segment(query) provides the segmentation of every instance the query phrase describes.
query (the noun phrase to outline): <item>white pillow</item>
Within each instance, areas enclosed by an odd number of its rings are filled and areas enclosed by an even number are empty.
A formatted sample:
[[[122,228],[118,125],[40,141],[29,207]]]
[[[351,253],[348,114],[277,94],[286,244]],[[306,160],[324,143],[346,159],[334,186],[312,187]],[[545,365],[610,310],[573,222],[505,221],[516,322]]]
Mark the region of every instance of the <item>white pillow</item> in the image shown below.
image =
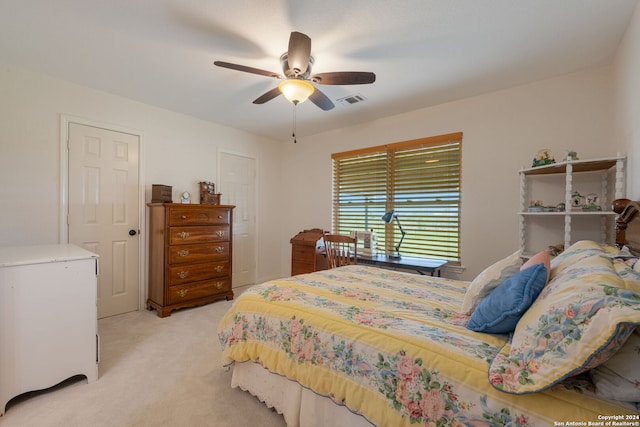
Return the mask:
[[[509,277],[519,272],[522,263],[521,256],[521,249],[511,255],[497,262],[483,270],[470,284],[465,294],[462,307],[462,313],[467,314],[471,314],[482,299],[489,295],[493,289],[494,289]]]
[[[633,402],[640,402],[640,359],[640,334],[637,329],[628,339],[618,352],[603,364],[591,370],[590,375],[596,387],[596,394],[602,398],[615,400]]]

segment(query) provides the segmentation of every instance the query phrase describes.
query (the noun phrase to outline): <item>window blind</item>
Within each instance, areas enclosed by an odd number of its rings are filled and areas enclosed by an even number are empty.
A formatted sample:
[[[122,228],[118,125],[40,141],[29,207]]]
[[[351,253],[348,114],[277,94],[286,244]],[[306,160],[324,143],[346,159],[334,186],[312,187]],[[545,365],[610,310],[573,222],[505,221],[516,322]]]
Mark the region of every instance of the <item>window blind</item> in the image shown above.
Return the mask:
[[[333,154],[333,231],[342,235],[354,230],[374,231],[378,237],[378,252],[393,253],[401,235],[397,222],[399,221],[406,234],[399,252],[403,255],[446,259],[452,262],[459,262],[461,166],[462,132]],[[381,218],[384,214],[393,209],[398,218],[387,224]]]

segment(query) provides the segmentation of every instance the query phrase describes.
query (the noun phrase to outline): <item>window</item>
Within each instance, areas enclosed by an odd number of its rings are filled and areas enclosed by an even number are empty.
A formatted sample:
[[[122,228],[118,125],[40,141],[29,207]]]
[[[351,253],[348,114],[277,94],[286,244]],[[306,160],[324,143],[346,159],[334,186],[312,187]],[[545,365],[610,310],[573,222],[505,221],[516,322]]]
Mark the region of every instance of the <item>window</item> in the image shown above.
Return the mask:
[[[406,233],[399,252],[403,255],[446,259],[453,263],[460,261],[459,251],[460,233],[460,202],[461,154],[462,132],[333,154],[333,232],[347,234],[354,230],[374,231],[378,237],[378,252],[393,253],[401,237],[399,225]],[[398,218],[387,224],[380,218],[393,208]]]

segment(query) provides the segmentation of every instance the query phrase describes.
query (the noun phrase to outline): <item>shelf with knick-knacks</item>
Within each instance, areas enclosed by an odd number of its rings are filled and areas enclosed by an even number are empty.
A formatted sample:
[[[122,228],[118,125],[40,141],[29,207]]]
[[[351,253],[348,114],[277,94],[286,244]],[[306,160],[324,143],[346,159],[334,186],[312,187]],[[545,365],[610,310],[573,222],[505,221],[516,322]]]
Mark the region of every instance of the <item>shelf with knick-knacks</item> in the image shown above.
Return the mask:
[[[519,171],[520,181],[520,209],[519,213],[520,245],[525,257],[551,246],[562,246],[567,247],[576,241],[586,239],[609,243],[614,240],[615,215],[610,206],[612,200],[624,197],[625,189],[625,156],[619,153],[614,157],[599,158],[586,160],[576,160],[570,156],[564,161],[523,168]]]

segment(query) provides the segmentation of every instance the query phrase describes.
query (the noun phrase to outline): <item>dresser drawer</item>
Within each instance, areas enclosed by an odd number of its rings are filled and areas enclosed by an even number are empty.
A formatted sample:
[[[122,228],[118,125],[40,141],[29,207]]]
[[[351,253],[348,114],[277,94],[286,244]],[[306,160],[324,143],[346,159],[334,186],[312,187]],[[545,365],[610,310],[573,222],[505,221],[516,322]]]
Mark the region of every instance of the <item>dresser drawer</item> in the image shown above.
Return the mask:
[[[179,245],[210,242],[225,241],[230,241],[230,227],[222,225],[223,226],[199,226],[177,227],[169,227],[169,245]]]
[[[169,267],[168,272],[168,279],[169,285],[174,285],[197,281],[218,277],[226,276],[230,274],[229,261],[225,260],[223,261],[215,261],[203,263],[178,265]]]
[[[168,260],[170,264],[190,263],[207,261],[221,260],[228,259],[230,255],[230,246],[228,241],[211,244],[176,245],[168,247]]]
[[[173,207],[169,209],[169,225],[172,226],[197,225],[209,225],[230,224],[230,210],[222,208],[211,208],[205,205],[204,207],[192,205],[188,207]]]
[[[173,286],[169,287],[169,304],[175,304],[208,296],[223,292],[228,292],[231,288],[231,281],[229,277],[220,278]]]
[[[316,255],[316,250],[315,246],[307,245],[292,245],[292,260],[296,261],[300,261],[313,263],[314,259]]]
[[[294,275],[310,273],[315,271],[315,265],[312,263],[307,263],[297,262],[292,264],[291,274],[292,276]]]

